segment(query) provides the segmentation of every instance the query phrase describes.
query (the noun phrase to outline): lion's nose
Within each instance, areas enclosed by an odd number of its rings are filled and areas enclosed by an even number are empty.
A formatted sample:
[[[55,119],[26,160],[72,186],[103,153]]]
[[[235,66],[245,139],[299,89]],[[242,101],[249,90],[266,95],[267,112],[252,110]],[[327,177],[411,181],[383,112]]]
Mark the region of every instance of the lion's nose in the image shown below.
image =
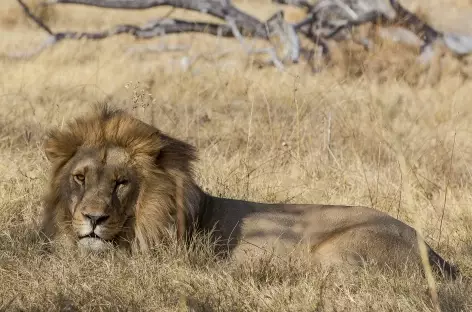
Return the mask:
[[[91,223],[93,228],[94,228],[98,225],[105,222],[109,217],[109,215],[102,213],[95,213],[89,212],[91,213],[82,213],[84,216],[85,217],[90,220]]]

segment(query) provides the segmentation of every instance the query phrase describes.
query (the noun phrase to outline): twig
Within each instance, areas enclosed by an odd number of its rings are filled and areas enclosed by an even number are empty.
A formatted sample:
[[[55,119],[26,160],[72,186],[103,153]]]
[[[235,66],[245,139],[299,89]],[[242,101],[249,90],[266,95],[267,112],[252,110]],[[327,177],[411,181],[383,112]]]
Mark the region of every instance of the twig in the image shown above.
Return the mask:
[[[47,48],[57,43],[56,37],[54,36],[48,36],[48,38],[41,43],[38,47],[32,50],[23,52],[15,52],[7,53],[8,58],[23,59],[27,59],[39,54],[40,53]]]
[[[370,22],[374,24],[381,24],[386,22],[387,20],[386,16],[382,13],[377,11],[372,11],[362,15],[358,15],[355,19],[348,21],[343,25],[339,26],[330,32],[330,33],[325,37],[329,39],[332,38],[340,32],[341,30],[346,29],[351,29],[355,26],[359,26]]]
[[[403,173],[400,162],[398,160],[397,162],[399,166],[400,176],[399,194],[399,198],[397,212],[396,218],[399,219],[400,212],[401,210],[402,198],[403,180]]]
[[[270,57],[272,62],[280,71],[284,71],[284,66],[277,56],[274,48],[272,47],[260,49],[255,49],[247,44],[240,32],[236,24],[232,19],[228,18],[227,21],[228,25],[231,27],[234,37],[238,39],[241,44],[246,51],[247,54],[266,54]]]
[[[199,53],[193,56],[185,56],[180,59],[179,63],[183,71],[187,71],[192,69],[192,68],[198,61],[203,59],[204,60],[212,62],[221,58],[229,54],[234,51],[232,49],[229,49],[222,51],[215,55],[208,55],[208,53]]]
[[[37,25],[43,29],[48,33],[51,35],[55,35],[54,34],[50,28],[41,21],[41,19],[40,19],[34,15],[25,3],[21,0],[17,0],[20,5],[27,16],[33,20]]]
[[[450,181],[450,177],[452,169],[453,163],[454,152],[456,140],[456,132],[454,132],[453,143],[451,153],[449,170],[449,174],[446,181],[445,191],[444,198],[443,207],[440,220],[439,234],[438,241],[438,245],[440,242],[440,238],[441,240],[443,221],[446,207],[447,197],[447,193]]]
[[[331,142],[331,111],[328,112],[327,121],[327,139],[326,146],[328,153],[328,162],[330,159],[330,154],[331,148],[330,150]]]
[[[155,45],[138,45],[129,47],[127,50],[128,53],[132,53],[155,52],[177,52],[186,51],[190,48],[188,47],[190,46],[186,45],[168,46],[164,44],[159,44]]]
[[[284,46],[284,61],[288,55],[293,63],[297,63],[300,57],[301,50],[300,41],[295,28],[295,25],[286,22],[284,18],[284,11],[278,11],[265,21],[267,34],[270,38],[273,34],[278,37]]]

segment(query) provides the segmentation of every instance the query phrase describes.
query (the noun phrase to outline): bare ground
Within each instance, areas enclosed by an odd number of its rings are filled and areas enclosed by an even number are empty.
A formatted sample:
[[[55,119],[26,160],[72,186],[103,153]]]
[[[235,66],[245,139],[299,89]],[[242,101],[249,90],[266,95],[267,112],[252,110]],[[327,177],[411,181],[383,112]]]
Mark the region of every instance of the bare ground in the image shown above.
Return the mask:
[[[156,251],[153,255],[127,255],[117,252],[101,257],[68,252],[51,254],[44,251],[36,232],[49,165],[41,149],[41,141],[46,130],[82,113],[99,101],[108,101],[125,108],[164,131],[194,144],[199,148],[198,183],[211,194],[270,202],[361,204],[383,210],[416,227],[431,245],[449,260],[459,265],[465,276],[472,276],[472,139],[472,88],[470,60],[458,61],[448,54],[429,69],[416,65],[416,50],[378,41],[377,49],[369,53],[351,45],[341,45],[331,67],[313,76],[303,62],[282,73],[273,68],[259,68],[255,59],[245,55],[237,43],[204,35],[181,35],[140,42],[125,36],[94,42],[64,42],[31,60],[12,60],[0,55],[0,311],[185,311],[189,308],[199,311],[433,311],[437,308],[425,278],[409,274],[387,274],[371,270],[352,276],[339,276],[308,268],[305,259],[268,259],[240,264],[215,261],[202,243],[197,253],[187,253],[176,246]],[[117,23],[138,23],[164,14],[168,8],[139,12],[66,6],[39,12],[55,29],[102,29]],[[16,51],[35,46],[45,35],[24,18],[14,1],[7,0],[0,3],[0,52]],[[442,311],[472,311],[472,284],[466,281],[440,282],[435,285]],[[131,45],[157,43],[169,45],[191,45],[186,52],[132,54],[125,52]],[[438,12],[451,12],[449,18],[472,8],[470,1],[427,1]],[[239,1],[239,5],[264,19],[276,9],[266,1]],[[181,66],[189,58],[201,56],[189,69]],[[188,18],[200,15],[178,11],[174,15]]]

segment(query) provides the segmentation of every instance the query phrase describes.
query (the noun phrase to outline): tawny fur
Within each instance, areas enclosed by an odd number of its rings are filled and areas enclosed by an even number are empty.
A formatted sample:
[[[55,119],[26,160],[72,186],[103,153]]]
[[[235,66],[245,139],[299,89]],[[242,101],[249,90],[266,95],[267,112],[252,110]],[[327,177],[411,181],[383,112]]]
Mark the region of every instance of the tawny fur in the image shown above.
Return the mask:
[[[180,178],[182,187],[187,188],[183,193],[185,197],[186,211],[192,218],[192,211],[196,211],[200,198],[200,193],[194,183],[191,162],[196,159],[195,149],[187,144],[164,135],[158,130],[120,111],[111,109],[105,106],[92,116],[77,119],[67,125],[64,130],[54,130],[50,132],[44,146],[45,153],[53,165],[49,188],[44,200],[45,205],[43,230],[51,237],[60,233],[68,235],[70,231],[71,214],[67,208],[69,194],[61,193],[61,183],[64,179],[64,175],[70,175],[65,166],[75,155],[79,148],[88,147],[96,147],[117,146],[125,148],[129,153],[132,160],[132,164],[138,171],[141,191],[135,209],[135,218],[131,235],[132,244],[136,249],[144,250],[159,243],[166,230],[174,221],[173,217],[176,213],[175,197],[176,191],[176,179]],[[156,159],[159,159],[159,166],[156,165]]]
[[[53,165],[48,192],[45,197],[44,232],[51,236],[61,233],[74,239],[79,239],[73,228],[88,222],[83,212],[106,213],[110,218],[102,225],[114,235],[113,240],[134,250],[145,251],[160,245],[170,229],[177,229],[178,237],[190,237],[195,230],[211,232],[215,241],[215,250],[238,259],[246,259],[266,251],[282,255],[299,250],[310,253],[314,261],[322,265],[343,264],[361,264],[372,261],[395,269],[405,267],[407,259],[416,265],[420,263],[418,241],[423,241],[413,228],[381,211],[365,207],[324,205],[268,204],[214,197],[202,191],[194,182],[192,164],[196,159],[196,150],[188,144],[168,136],[122,111],[109,109],[105,106],[90,116],[79,118],[70,123],[62,130],[51,130],[45,144],[46,155]],[[130,168],[138,177],[131,178],[136,194],[136,201],[128,201],[123,196],[119,198],[126,207],[118,207],[115,189],[106,187],[108,182],[112,187],[115,182],[104,179],[104,173],[118,170],[107,162],[106,154],[124,155],[121,167]],[[75,164],[86,161],[96,166],[91,171],[102,186],[89,181],[87,186],[73,186],[80,189],[79,195],[71,195],[69,184],[75,185],[71,177]],[[454,278],[459,271],[443,259],[427,245],[429,263],[434,267],[442,269]],[[86,204],[74,205],[70,203],[84,201],[88,198]],[[101,206],[94,203],[107,203]]]

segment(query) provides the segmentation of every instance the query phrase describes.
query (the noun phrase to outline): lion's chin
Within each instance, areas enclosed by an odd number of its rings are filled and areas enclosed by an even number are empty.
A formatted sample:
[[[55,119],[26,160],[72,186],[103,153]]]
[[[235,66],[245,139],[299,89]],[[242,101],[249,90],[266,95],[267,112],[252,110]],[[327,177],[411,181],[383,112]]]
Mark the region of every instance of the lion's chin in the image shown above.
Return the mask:
[[[111,249],[112,248],[112,244],[111,243],[97,237],[84,237],[79,240],[78,243],[80,249],[85,251],[98,252],[103,252]]]

